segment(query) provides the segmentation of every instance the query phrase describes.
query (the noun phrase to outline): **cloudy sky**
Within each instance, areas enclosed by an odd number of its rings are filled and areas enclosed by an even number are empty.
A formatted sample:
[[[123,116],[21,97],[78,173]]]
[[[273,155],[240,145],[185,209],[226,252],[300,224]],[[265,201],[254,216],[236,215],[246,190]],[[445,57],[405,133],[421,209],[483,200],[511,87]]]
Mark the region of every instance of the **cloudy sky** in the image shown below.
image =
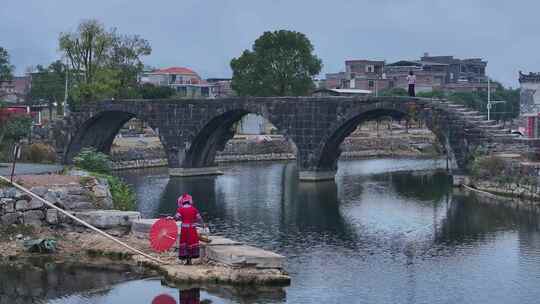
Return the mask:
[[[57,40],[60,32],[73,31],[81,20],[92,18],[100,20],[108,27],[116,27],[121,33],[138,34],[150,41],[154,51],[144,62],[155,67],[184,66],[193,68],[204,77],[227,77],[231,75],[229,61],[251,45],[258,36],[266,30],[287,29],[303,32],[310,38],[324,64],[323,73],[344,70],[344,59],[384,59],[391,61],[402,59],[417,59],[425,52],[435,55],[454,55],[460,57],[481,57],[488,60],[488,74],[509,86],[517,86],[517,71],[540,71],[540,0],[337,0],[329,1],[307,0],[111,0],[3,0],[0,16],[0,45],[8,49],[19,75],[29,66],[48,63],[59,58]]]

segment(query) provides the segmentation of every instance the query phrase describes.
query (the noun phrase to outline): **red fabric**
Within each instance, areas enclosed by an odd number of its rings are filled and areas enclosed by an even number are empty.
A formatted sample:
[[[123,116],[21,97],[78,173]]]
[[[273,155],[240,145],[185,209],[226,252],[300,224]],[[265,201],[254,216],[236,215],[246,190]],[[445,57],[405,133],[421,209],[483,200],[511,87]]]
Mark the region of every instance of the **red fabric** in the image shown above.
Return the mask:
[[[192,288],[194,289],[184,290],[180,290],[179,301],[180,299],[180,304],[199,304],[200,302],[200,289],[198,288]]]
[[[199,240],[196,227],[193,225],[197,223],[199,216],[200,218],[199,212],[196,208],[191,205],[184,205],[177,209],[177,213],[181,219],[182,223],[180,239],[179,250],[179,258],[195,258],[199,257]],[[185,227],[185,225],[189,225],[189,227]]]

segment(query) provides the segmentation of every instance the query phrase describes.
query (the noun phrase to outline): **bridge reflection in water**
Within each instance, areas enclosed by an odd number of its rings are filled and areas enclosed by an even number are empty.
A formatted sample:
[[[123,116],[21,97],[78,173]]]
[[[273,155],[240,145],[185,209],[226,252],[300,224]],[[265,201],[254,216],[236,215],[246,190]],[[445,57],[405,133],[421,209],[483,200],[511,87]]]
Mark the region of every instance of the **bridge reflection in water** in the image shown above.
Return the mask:
[[[224,176],[187,179],[169,179],[166,170],[135,177],[133,171],[124,173],[138,190],[138,196],[147,216],[174,211],[176,197],[185,191],[194,194],[197,206],[211,224],[213,232],[284,254],[288,257],[287,270],[292,274],[292,285],[278,302],[285,301],[295,303],[301,300],[354,302],[358,298],[371,299],[375,303],[412,303],[431,300],[435,303],[455,302],[460,299],[459,294],[473,298],[480,294],[497,293],[501,300],[494,303],[506,303],[515,288],[540,283],[536,278],[540,257],[539,221],[537,215],[499,205],[488,205],[467,194],[454,191],[444,171],[411,171],[446,167],[444,161],[420,160],[385,160],[342,162],[335,182],[305,183],[297,181],[295,164],[267,163],[229,165]],[[505,273],[506,279],[493,275],[491,268]],[[389,294],[385,286],[389,284],[400,287]],[[503,291],[510,296],[499,295],[498,290],[504,280]],[[435,288],[442,279],[446,289]],[[467,276],[468,270],[475,269],[475,276]],[[524,296],[534,296],[534,292],[527,292]]]

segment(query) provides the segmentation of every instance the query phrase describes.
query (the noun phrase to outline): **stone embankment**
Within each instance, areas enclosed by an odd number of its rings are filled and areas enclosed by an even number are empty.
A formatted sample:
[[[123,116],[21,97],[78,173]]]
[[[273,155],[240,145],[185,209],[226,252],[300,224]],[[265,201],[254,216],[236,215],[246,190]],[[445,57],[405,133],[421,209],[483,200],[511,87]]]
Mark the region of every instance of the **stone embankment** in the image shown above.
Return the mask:
[[[343,159],[356,159],[386,156],[414,156],[431,155],[436,152],[436,137],[428,131],[423,129],[418,132],[405,133],[404,131],[398,131],[393,135],[383,134],[379,136],[373,132],[365,132],[347,137],[341,146]],[[238,136],[227,142],[224,150],[217,153],[215,162],[279,161],[287,161],[296,159],[295,146],[281,135],[266,135],[264,136]],[[115,146],[111,152],[115,170],[157,167],[168,166],[164,151],[159,147],[155,146],[156,140],[141,138],[141,144],[137,146],[123,147]],[[142,144],[145,140],[154,144]]]
[[[104,228],[129,225],[129,221],[125,218],[139,218],[139,212],[134,212],[102,211],[102,209],[112,209],[112,198],[107,181],[103,179],[91,177],[73,177],[69,184],[56,184],[30,187],[31,191],[57,206]],[[27,194],[13,187],[0,188],[0,225],[14,225],[21,224],[35,226],[56,226],[67,227],[75,224],[71,219]],[[46,178],[53,180],[56,175],[45,175],[40,177],[28,176],[21,176],[17,179],[24,184],[26,179],[27,184],[32,185],[33,181]],[[103,213],[108,212],[112,216],[107,216]],[[60,175],[58,179],[64,179]]]

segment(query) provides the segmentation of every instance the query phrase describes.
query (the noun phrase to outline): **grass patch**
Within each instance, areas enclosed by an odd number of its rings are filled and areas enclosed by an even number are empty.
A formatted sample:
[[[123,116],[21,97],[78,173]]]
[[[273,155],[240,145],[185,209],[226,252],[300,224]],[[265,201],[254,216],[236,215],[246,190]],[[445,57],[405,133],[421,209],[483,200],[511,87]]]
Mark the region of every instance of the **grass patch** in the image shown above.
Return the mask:
[[[24,236],[29,236],[31,237],[35,235],[35,229],[33,226],[20,224],[21,225],[4,225],[0,226],[0,239],[4,240],[8,240],[10,237],[14,237],[19,234],[23,235]]]

